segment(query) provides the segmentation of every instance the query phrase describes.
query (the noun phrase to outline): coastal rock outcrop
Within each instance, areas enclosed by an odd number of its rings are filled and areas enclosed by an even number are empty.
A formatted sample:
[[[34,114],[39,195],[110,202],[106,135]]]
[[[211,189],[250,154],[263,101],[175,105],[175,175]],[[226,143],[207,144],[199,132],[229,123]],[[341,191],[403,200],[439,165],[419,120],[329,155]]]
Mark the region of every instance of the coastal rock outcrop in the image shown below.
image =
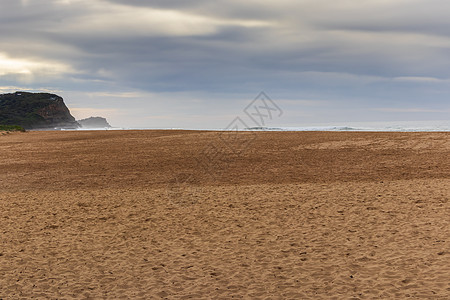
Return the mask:
[[[107,118],[99,117],[90,117],[85,119],[79,120],[77,121],[83,129],[84,128],[112,128],[106,119]]]
[[[14,93],[0,95],[0,124],[5,125],[19,125],[27,129],[56,129],[60,128],[67,129],[75,129],[80,127],[64,103],[63,98],[55,94],[43,93],[16,92]]]

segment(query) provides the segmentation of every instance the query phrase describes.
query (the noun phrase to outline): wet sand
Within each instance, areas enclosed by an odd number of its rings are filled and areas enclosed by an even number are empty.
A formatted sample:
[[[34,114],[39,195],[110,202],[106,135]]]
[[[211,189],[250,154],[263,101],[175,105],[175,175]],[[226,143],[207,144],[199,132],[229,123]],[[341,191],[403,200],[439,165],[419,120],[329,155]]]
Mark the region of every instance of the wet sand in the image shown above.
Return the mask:
[[[448,299],[450,295],[450,133],[288,132],[233,132],[169,131],[123,131],[31,132],[0,135],[0,299],[126,299],[334,299]]]

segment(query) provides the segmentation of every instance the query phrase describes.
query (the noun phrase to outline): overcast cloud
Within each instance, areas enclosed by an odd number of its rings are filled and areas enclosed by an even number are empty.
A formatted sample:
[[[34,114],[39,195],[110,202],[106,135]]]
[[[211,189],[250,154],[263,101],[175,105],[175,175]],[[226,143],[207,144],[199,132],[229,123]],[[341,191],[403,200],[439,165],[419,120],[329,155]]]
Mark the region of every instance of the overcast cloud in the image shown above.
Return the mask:
[[[75,117],[80,118],[96,115],[106,116],[113,125],[128,127],[176,127],[223,128],[263,89],[284,109],[284,117],[276,121],[275,126],[292,126],[324,122],[403,120],[449,120],[450,70],[450,2],[442,0],[345,0],[337,1],[325,0],[199,1],[89,0],[0,0],[0,92],[12,92],[16,90],[49,91],[62,95]]]

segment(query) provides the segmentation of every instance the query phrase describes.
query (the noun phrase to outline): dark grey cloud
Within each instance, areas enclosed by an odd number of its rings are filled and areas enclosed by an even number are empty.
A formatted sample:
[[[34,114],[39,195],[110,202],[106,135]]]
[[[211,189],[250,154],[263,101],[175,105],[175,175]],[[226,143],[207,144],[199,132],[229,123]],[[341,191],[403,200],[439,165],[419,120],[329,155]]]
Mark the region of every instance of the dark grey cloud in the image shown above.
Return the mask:
[[[0,1],[0,88],[18,86],[33,89],[46,88],[63,91],[69,96],[76,95],[75,105],[81,107],[98,106],[127,108],[127,92],[136,93],[133,102],[152,109],[159,104],[161,113],[167,115],[174,103],[164,108],[171,94],[179,107],[193,99],[203,105],[205,111],[215,111],[214,107],[226,107],[228,103],[237,104],[263,89],[282,99],[299,100],[299,107],[290,109],[310,109],[301,106],[302,100],[327,101],[328,105],[315,112],[313,119],[331,115],[341,107],[359,107],[361,114],[376,114],[369,108],[386,107],[418,107],[427,106],[448,110],[447,97],[450,91],[449,22],[446,14],[450,5],[441,0],[383,1],[332,1],[320,0],[288,1],[168,1],[74,0]],[[117,97],[98,97],[99,104],[89,96],[96,93],[116,93]],[[187,105],[186,115],[193,115],[197,105]],[[131,113],[123,119],[132,121]]]

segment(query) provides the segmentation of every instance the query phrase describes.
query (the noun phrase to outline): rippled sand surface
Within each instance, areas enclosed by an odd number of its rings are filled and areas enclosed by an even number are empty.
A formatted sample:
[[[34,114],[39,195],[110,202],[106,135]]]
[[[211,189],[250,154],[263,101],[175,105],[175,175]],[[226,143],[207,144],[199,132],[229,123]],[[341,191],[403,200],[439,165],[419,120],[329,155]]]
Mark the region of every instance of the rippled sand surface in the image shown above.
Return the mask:
[[[29,132],[0,135],[0,299],[126,299],[374,299],[448,299],[450,295],[450,133],[278,132],[214,132],[169,131]]]

